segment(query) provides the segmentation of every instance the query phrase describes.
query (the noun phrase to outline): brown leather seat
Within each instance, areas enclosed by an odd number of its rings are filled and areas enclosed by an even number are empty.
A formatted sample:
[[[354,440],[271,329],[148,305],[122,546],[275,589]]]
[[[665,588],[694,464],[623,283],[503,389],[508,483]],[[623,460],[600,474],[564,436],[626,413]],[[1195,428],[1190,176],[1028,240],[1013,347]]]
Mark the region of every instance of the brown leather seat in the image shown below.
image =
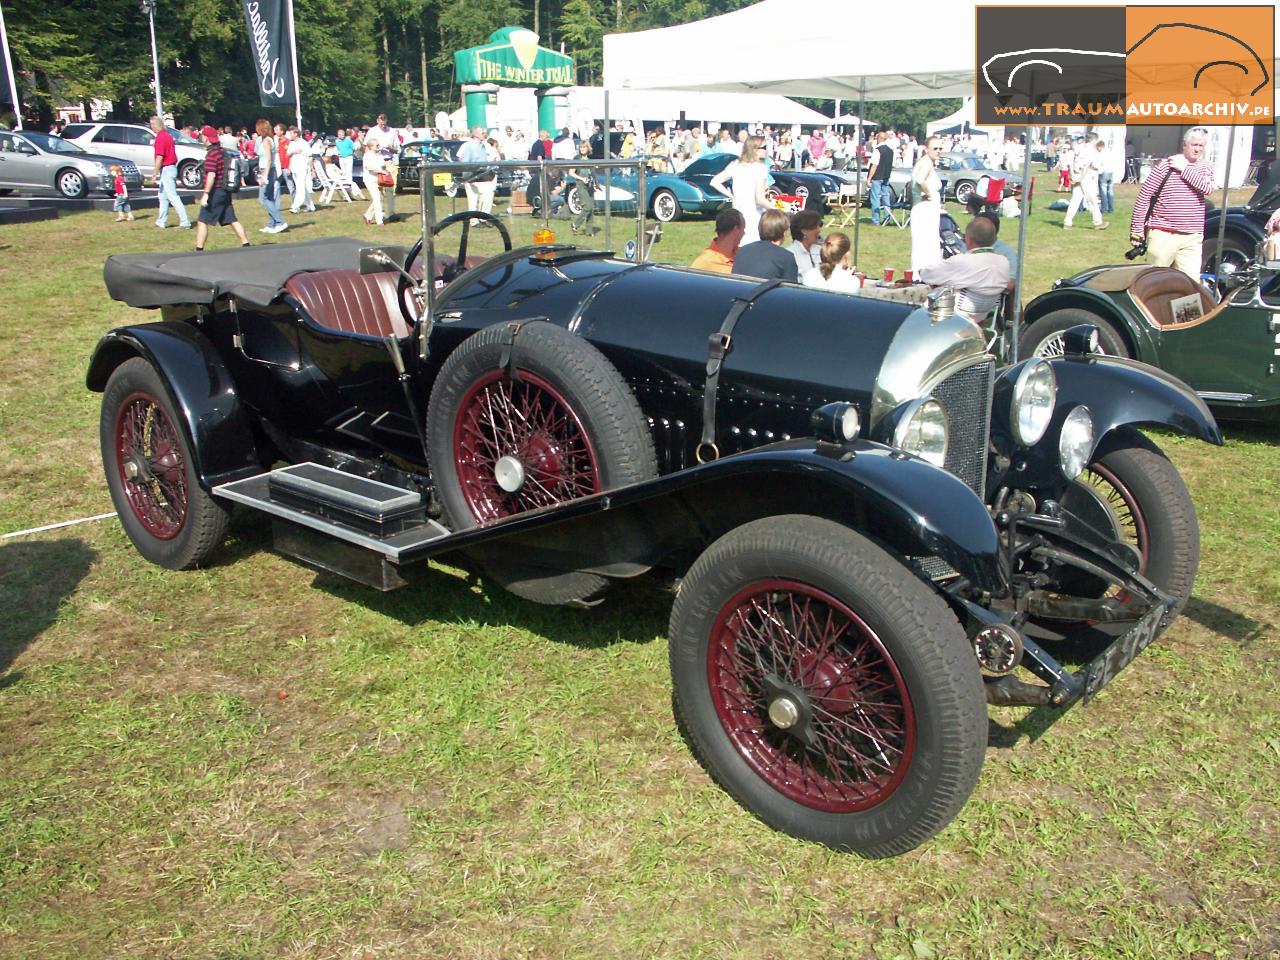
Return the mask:
[[[1151,267],[1134,277],[1128,291],[1135,302],[1157,326],[1164,327],[1178,325],[1173,316],[1171,302],[1177,299],[1193,295],[1199,296],[1201,304],[1201,316],[1210,314],[1218,305],[1203,285],[1177,269],[1165,267]]]
[[[397,275],[392,273],[361,274],[355,269],[337,269],[296,274],[285,283],[285,290],[296,298],[308,315],[320,326],[340,332],[384,338],[392,335],[398,339],[408,336],[410,331],[396,303]]]

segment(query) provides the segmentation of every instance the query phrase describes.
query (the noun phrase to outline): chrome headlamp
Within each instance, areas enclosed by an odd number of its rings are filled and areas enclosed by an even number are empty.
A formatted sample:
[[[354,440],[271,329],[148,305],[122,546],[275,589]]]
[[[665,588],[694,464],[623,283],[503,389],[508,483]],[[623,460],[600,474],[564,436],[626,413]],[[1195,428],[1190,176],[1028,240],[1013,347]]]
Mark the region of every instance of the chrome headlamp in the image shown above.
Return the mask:
[[[1037,359],[1028,362],[1019,374],[1014,385],[1010,411],[1010,421],[1015,440],[1023,446],[1034,446],[1043,436],[1052,418],[1056,399],[1056,377],[1048,361]]]
[[[944,466],[948,440],[948,427],[945,408],[931,396],[910,401],[900,413],[893,435],[893,446],[915,455],[940,468]]]
[[[861,427],[860,417],[856,405],[846,402],[832,402],[815,409],[810,416],[810,423],[817,437],[828,442],[837,443],[850,442],[858,437]]]
[[[1074,480],[1084,471],[1093,448],[1094,430],[1090,411],[1086,406],[1080,405],[1073,408],[1064,419],[1059,438],[1059,466],[1067,480]]]

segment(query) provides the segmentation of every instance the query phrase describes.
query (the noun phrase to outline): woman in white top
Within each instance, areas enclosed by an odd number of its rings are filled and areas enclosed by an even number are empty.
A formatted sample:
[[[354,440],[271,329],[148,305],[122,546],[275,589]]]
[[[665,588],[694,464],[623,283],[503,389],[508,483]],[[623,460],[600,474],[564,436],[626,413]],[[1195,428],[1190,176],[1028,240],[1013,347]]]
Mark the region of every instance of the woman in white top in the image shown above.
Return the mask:
[[[291,127],[288,133],[287,153],[293,198],[290,213],[297,214],[302,211],[304,202],[306,211],[314,212],[316,208],[312,199],[309,146],[296,129]]]
[[[259,199],[267,214],[267,225],[259,231],[265,233],[278,233],[287,229],[287,224],[280,212],[280,190],[277,148],[269,122],[264,119],[259,119],[256,124],[258,169]]]
[[[765,187],[768,176],[767,169],[762,157],[763,138],[753,135],[744,142],[740,158],[730,163],[712,179],[710,186],[731,199],[732,207],[743,214],[746,226],[741,246],[759,240],[758,228],[760,216],[769,204],[765,194]],[[725,189],[725,183],[732,180],[732,190]]]
[[[930,137],[926,142],[924,153],[912,169],[912,187],[916,190],[917,198],[911,210],[912,269],[916,270],[943,260],[940,236],[941,193],[942,185],[936,169],[936,162],[940,152],[940,140],[936,137]]]
[[[851,244],[850,238],[845,233],[833,232],[827,236],[823,244],[820,265],[804,274],[802,281],[806,286],[838,292],[855,293],[860,289],[860,283],[853,271],[849,259]]]
[[[378,175],[385,171],[386,160],[382,155],[379,143],[373,139],[366,139],[364,145],[363,162],[363,178],[365,186],[369,193],[371,202],[364,214],[364,219],[367,224],[383,225],[384,221],[382,198],[382,188],[378,182]]]

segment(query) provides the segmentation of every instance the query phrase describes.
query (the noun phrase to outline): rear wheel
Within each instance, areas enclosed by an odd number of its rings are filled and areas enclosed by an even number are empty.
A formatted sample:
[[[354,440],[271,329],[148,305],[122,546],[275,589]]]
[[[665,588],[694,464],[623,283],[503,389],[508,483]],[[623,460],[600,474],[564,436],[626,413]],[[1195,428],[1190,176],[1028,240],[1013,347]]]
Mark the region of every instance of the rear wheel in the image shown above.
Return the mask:
[[[588,342],[550,323],[536,321],[522,325],[513,335],[509,323],[482,329],[456,349],[443,366],[432,391],[427,420],[431,465],[442,507],[452,529],[463,530],[650,478],[657,472],[651,435],[635,398],[617,370]],[[501,585],[527,600],[551,604],[591,601],[604,592],[610,582],[599,574],[512,561],[510,551],[497,546],[476,552],[479,559]],[[501,362],[509,349],[509,364]]]
[[[145,360],[136,357],[120,365],[111,375],[104,393],[100,424],[101,445],[104,467],[112,499],[126,533],[142,555],[151,562],[170,569],[187,569],[201,564],[223,540],[229,515],[199,484],[191,451],[178,413],[158,372]]]
[[[661,189],[654,193],[652,201],[652,214],[656,220],[665,223],[678,221],[683,213],[679,200],[671,190]]]
[[[968,181],[961,181],[955,185],[954,192],[956,201],[962,205],[967,203],[969,199],[973,194],[975,189],[975,183]]]
[[[179,184],[185,189],[195,190],[200,188],[202,179],[201,166],[197,161],[187,161],[179,166],[178,175]]]
[[[976,784],[984,757],[987,727],[983,684],[960,625],[939,597],[887,552],[844,526],[812,516],[775,516],[747,524],[722,537],[702,554],[683,581],[671,618],[669,637],[676,714],[700,761],[719,784],[762,821],[793,836],[878,858],[903,853],[925,841],[952,820]]]
[[[1072,327],[1082,324],[1093,324],[1098,330],[1098,342],[1099,352],[1113,356],[1129,358],[1131,353],[1114,323],[1098,315],[1082,309],[1070,308],[1050,312],[1039,318],[1023,329],[1019,338],[1019,358],[1033,357],[1052,358],[1062,356],[1064,351],[1064,332]]]

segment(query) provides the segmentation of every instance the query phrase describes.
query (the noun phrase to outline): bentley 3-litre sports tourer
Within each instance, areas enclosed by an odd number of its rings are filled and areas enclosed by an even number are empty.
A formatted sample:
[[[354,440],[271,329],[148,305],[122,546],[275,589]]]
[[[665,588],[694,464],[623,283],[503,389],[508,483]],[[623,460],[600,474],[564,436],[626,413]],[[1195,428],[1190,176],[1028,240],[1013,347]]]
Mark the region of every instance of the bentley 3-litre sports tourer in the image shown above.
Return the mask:
[[[1178,472],[1138,427],[1154,424],[1220,444],[1218,427],[1202,400],[1175,379],[1138,364],[1092,352],[1093,327],[1063,330],[1061,355],[997,369],[978,328],[956,314],[547,245],[469,257],[472,225],[506,236],[495,218],[466,212],[440,224],[459,237],[452,257],[430,230],[411,252],[338,239],[224,252],[114,255],[104,269],[111,295],[160,318],[108,332],[88,366],[88,387],[102,393],[101,442],[107,480],[125,531],[144,558],[171,569],[195,567],[217,552],[233,506],[272,517],[277,549],[384,590],[402,585],[401,568],[444,553],[467,552],[495,582],[534,602],[578,605],[599,603],[616,581],[652,574],[679,585],[668,628],[675,709],[693,751],[720,785],[765,822],[787,833],[872,857],[902,854],[954,819],[978,780],[988,737],[987,703],[1062,707],[1091,698],[1166,628],[1188,599],[1198,564],[1199,535],[1194,508]],[[1043,644],[1045,630],[1070,638],[1086,629],[1107,634],[1067,669]]]

